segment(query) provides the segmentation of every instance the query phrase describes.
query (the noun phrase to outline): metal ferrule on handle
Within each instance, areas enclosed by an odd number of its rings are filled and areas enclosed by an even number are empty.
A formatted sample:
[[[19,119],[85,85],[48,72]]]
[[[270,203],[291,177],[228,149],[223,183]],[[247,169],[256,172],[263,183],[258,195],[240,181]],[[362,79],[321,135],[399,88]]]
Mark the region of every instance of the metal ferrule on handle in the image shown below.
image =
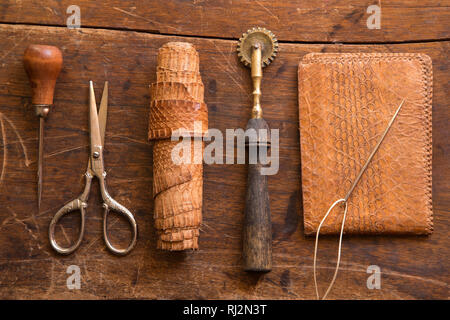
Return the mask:
[[[41,118],[47,118],[48,115],[51,107],[53,105],[45,104],[36,104],[34,105],[36,117],[37,116]]]

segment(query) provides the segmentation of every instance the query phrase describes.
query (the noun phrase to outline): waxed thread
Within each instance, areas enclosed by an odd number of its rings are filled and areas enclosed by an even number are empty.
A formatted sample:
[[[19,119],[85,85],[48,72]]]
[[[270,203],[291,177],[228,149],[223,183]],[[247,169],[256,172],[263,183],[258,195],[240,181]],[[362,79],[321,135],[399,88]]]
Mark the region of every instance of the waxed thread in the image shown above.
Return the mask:
[[[348,207],[348,200],[357,184],[380,146],[385,137],[393,123],[404,103],[405,99],[403,99],[387,126],[381,137],[377,143],[373,150],[369,156],[365,164],[360,171],[358,175],[345,197],[346,198],[339,199],[332,204],[325,215],[322,219],[317,230],[316,234],[314,254],[313,265],[313,271],[316,296],[318,300],[325,299],[331,290],[333,286],[336,279],[340,264],[343,233],[344,229],[345,223]],[[320,230],[323,224],[334,207],[340,203],[344,203],[345,205],[341,228],[339,240],[337,261],[335,271],[332,279],[323,297],[321,299],[318,291],[316,271],[317,252]]]

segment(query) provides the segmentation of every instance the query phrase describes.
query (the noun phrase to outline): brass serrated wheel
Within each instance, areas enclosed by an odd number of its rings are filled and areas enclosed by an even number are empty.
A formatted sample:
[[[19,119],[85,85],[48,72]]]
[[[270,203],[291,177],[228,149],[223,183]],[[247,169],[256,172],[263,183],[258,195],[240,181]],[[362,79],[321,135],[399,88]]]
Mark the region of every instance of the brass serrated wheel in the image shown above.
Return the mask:
[[[245,32],[239,40],[237,48],[238,55],[242,63],[247,66],[251,66],[252,50],[257,43],[261,48],[261,57],[262,67],[268,66],[274,59],[278,51],[278,42],[274,34],[270,31],[264,28],[260,27],[255,27]]]

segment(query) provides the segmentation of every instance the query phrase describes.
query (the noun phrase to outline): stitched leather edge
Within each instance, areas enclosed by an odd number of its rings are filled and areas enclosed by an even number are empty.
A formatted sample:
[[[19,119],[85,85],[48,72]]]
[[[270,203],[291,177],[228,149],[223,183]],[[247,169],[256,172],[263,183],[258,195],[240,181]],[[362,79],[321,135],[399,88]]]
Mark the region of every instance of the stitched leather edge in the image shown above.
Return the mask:
[[[417,57],[422,67],[423,77],[422,81],[425,94],[425,101],[427,128],[428,143],[425,146],[427,153],[428,181],[427,189],[428,201],[427,224],[426,230],[428,234],[431,234],[433,230],[432,200],[432,86],[433,77],[432,70],[432,60],[428,55],[424,54],[417,54]]]

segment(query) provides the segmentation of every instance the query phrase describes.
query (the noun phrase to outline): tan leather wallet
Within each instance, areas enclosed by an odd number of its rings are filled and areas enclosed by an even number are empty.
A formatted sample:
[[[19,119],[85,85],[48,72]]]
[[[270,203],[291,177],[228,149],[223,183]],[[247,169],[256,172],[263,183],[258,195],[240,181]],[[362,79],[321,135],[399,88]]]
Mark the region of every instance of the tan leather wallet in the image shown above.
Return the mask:
[[[344,232],[348,234],[428,234],[432,232],[432,61],[426,54],[395,53],[343,53],[312,53],[305,56],[299,66],[299,112],[304,222],[305,234],[310,235],[315,234],[320,222],[333,202],[345,196],[403,99],[404,104],[381,145],[349,199]],[[337,205],[321,228],[321,234],[338,234],[340,230],[344,210]]]

